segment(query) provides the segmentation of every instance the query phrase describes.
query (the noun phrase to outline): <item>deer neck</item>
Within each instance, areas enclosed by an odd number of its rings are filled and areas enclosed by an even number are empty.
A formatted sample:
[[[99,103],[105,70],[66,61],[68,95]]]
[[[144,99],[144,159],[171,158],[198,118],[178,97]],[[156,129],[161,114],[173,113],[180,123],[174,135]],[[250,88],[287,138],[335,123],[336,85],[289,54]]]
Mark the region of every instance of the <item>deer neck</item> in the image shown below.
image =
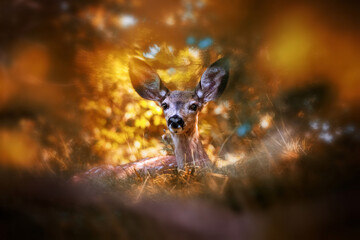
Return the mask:
[[[206,153],[200,140],[199,135],[197,123],[197,118],[195,123],[194,128],[188,129],[190,130],[180,135],[175,134],[171,134],[175,149],[175,155],[178,168],[183,168],[185,163],[187,164],[204,166],[208,164],[210,161]]]

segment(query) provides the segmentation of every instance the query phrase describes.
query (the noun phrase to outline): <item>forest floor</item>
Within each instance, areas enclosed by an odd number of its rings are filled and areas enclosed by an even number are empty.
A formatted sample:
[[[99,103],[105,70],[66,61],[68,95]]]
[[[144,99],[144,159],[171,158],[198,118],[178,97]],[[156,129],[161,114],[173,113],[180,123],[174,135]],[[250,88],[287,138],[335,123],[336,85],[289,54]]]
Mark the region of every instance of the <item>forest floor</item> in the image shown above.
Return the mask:
[[[230,165],[222,168],[192,169],[159,175],[140,175],[121,180],[111,177],[93,179],[83,184],[74,184],[70,180],[43,174],[37,174],[10,169],[2,169],[0,176],[1,204],[0,232],[7,239],[24,237],[61,239],[76,238],[105,239],[109,238],[132,239],[266,239],[344,239],[352,239],[359,235],[359,163],[357,159],[358,149],[352,148],[354,143],[347,138],[337,141],[336,147],[323,146],[291,162],[284,160],[275,166],[265,165],[260,161],[247,161]]]

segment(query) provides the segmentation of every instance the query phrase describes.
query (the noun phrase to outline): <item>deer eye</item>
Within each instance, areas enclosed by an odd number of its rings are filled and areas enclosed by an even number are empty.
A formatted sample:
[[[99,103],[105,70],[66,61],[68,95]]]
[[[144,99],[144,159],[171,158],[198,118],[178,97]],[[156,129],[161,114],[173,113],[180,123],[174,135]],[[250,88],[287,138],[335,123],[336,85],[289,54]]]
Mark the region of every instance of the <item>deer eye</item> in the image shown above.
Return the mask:
[[[162,103],[161,106],[163,109],[163,110],[167,110],[169,107],[170,106],[166,103]]]
[[[195,111],[197,110],[198,106],[197,104],[191,104],[189,108],[190,110]]]

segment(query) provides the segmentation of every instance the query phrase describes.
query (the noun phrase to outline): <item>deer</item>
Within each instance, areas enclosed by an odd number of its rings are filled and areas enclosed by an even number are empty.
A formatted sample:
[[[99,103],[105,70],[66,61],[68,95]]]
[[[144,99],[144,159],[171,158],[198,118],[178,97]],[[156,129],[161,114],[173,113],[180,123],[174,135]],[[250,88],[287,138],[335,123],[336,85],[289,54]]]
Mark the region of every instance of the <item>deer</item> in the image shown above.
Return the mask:
[[[183,170],[185,166],[204,167],[210,166],[211,162],[204,148],[200,139],[198,127],[198,120],[199,114],[209,101],[213,101],[220,97],[226,88],[229,76],[229,62],[227,58],[221,58],[209,66],[202,75],[194,91],[170,91],[165,85],[155,70],[141,59],[132,57],[129,62],[129,74],[132,85],[135,91],[143,98],[148,100],[157,102],[162,108],[174,147],[174,152],[175,156],[161,156],[143,159],[133,162],[114,167],[110,165],[102,166],[91,169],[82,175],[73,177],[75,181],[95,175],[98,176],[113,174],[118,178],[124,178],[131,175],[138,174],[139,171],[160,173],[176,167],[179,170]]]

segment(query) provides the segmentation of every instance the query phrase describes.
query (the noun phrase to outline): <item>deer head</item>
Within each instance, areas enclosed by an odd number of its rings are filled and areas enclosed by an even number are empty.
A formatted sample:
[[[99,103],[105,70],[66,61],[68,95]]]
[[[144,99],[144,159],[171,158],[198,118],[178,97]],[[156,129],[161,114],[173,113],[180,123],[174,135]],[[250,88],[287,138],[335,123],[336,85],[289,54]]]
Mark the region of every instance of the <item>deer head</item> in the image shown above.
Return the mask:
[[[142,97],[149,100],[157,101],[163,109],[164,114],[169,130],[175,134],[183,134],[194,129],[197,123],[197,117],[199,113],[208,102],[216,99],[222,94],[226,86],[229,74],[229,64],[227,60],[223,58],[212,64],[203,74],[199,83],[194,91],[169,91],[163,83],[157,73],[147,64],[141,60],[136,58],[130,60],[129,68],[129,72],[132,84],[137,93]]]
[[[147,64],[143,61],[137,58],[132,58],[129,64],[129,72],[132,84],[137,93],[142,97],[146,99],[156,101],[163,109],[164,115],[169,129],[172,135],[175,147],[175,153],[179,167],[182,167],[183,162],[195,161],[194,152],[198,154],[197,159],[202,158],[208,158],[199,140],[197,126],[199,113],[208,102],[216,99],[222,94],[226,86],[229,74],[229,64],[227,59],[222,58],[211,65],[203,74],[195,90],[191,91],[172,91],[168,90],[161,80],[158,74]]]

